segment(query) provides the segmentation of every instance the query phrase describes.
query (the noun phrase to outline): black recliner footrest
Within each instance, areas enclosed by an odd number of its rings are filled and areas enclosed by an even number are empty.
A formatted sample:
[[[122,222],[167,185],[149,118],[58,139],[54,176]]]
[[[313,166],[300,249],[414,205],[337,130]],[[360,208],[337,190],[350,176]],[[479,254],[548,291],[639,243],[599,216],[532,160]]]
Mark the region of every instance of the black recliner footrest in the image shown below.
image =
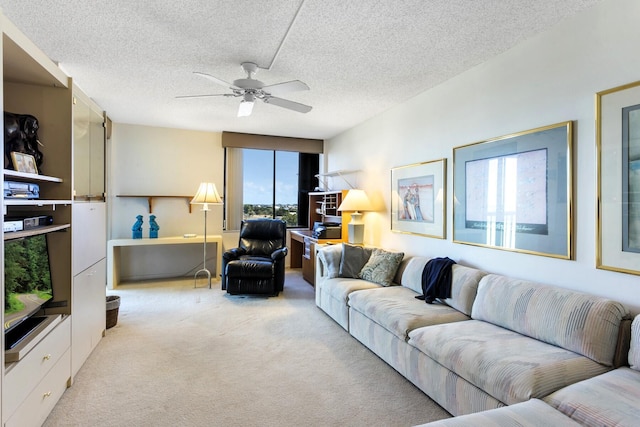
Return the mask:
[[[256,278],[272,278],[274,275],[274,266],[272,262],[253,259],[243,259],[245,260],[231,261],[228,263],[226,272],[227,276],[233,277]]]

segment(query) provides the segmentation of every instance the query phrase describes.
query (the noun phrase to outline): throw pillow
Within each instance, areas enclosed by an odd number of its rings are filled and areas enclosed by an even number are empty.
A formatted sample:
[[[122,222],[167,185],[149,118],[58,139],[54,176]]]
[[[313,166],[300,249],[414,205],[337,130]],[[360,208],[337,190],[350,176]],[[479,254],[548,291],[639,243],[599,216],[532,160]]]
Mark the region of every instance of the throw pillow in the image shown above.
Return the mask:
[[[327,278],[335,278],[339,276],[340,263],[341,259],[342,249],[342,244],[336,244],[334,245],[328,245],[322,248],[317,252],[317,256],[323,264],[325,269],[325,274]]]
[[[358,278],[358,275],[371,256],[373,249],[348,244],[344,243],[343,246],[339,272],[339,277],[350,278]]]
[[[640,339],[632,339],[628,356],[628,361],[631,368],[637,371],[640,371]],[[635,317],[632,323],[632,327],[631,336],[633,337],[640,336],[640,315]]]
[[[390,286],[401,262],[404,257],[404,253],[400,252],[390,252],[380,249],[374,249],[368,261],[359,273],[358,277],[384,286]]]

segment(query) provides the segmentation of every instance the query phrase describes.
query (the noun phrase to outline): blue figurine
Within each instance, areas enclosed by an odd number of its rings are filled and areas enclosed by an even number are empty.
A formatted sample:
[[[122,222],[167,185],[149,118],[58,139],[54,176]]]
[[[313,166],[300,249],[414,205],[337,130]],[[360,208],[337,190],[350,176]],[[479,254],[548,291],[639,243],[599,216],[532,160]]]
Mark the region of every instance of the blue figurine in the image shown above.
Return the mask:
[[[132,227],[132,238],[135,239],[141,239],[142,237],[142,226],[143,222],[142,219],[142,215],[137,215],[136,217],[136,221]]]
[[[150,225],[149,238],[158,238],[158,231],[160,228],[156,221],[155,220],[156,216],[154,215],[150,215],[149,224]]]

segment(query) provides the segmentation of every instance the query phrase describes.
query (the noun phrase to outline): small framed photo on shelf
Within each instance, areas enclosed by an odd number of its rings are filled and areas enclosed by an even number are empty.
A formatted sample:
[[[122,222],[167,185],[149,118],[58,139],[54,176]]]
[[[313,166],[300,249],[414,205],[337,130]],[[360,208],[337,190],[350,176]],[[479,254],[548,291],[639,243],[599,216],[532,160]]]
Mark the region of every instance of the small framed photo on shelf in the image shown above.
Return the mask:
[[[25,172],[34,174],[38,174],[38,172],[36,162],[34,156],[27,154],[23,155],[25,167]]]
[[[18,152],[11,152],[11,156],[15,171],[28,173],[38,174],[35,158],[31,155]]]
[[[437,160],[393,168],[391,172],[391,192],[392,196],[391,219],[391,230],[395,232],[420,235],[434,238],[445,239],[446,233],[445,209],[446,205],[446,159]]]

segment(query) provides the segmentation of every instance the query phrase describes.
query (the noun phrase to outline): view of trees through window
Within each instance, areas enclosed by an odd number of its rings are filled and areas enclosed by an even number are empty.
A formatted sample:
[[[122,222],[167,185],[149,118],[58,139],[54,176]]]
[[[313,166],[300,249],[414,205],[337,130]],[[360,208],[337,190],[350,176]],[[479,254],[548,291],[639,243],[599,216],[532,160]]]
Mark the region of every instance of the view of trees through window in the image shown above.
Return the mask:
[[[279,218],[284,220],[289,227],[299,225],[298,216],[298,195],[299,153],[294,152],[248,149],[243,149],[243,219],[258,218]]]

